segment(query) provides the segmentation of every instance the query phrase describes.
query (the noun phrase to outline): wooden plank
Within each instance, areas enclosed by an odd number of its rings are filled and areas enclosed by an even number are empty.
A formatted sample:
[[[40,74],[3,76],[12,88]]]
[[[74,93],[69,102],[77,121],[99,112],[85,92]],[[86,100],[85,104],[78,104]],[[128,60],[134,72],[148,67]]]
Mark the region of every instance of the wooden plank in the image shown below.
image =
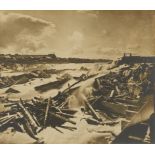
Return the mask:
[[[52,102],[51,98],[49,98],[48,101],[46,108],[44,121],[44,128],[46,125],[47,119],[50,106],[51,102]]]
[[[91,112],[94,118],[100,121],[102,120],[98,115],[91,105],[87,102],[89,101],[85,101],[85,104]]]

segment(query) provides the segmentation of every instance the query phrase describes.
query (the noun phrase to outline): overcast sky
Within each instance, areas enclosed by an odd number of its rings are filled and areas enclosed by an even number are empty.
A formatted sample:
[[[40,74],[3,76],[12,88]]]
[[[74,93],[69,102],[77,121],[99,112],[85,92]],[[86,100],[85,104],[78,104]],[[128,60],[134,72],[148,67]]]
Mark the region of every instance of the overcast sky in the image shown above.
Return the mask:
[[[30,54],[47,54],[54,53],[58,56],[63,57],[108,58],[119,57],[125,52],[131,52],[137,55],[151,55],[155,54],[155,11],[0,11],[0,53],[7,53]]]

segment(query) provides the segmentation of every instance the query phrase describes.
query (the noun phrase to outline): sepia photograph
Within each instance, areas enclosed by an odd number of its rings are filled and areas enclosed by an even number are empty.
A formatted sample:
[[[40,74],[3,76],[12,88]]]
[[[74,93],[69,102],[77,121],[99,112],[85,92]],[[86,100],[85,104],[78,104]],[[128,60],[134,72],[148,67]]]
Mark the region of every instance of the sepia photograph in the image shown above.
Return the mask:
[[[0,144],[155,144],[155,11],[147,10],[62,10],[0,10]]]

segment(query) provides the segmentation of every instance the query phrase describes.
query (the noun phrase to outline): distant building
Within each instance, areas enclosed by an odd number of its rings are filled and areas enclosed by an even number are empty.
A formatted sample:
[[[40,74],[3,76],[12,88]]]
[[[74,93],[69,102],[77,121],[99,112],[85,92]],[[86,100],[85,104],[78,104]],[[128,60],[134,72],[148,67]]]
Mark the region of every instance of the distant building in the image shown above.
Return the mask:
[[[140,63],[155,63],[155,56],[134,56],[130,53],[124,53],[123,57],[115,63],[119,65],[123,64],[127,64]]]

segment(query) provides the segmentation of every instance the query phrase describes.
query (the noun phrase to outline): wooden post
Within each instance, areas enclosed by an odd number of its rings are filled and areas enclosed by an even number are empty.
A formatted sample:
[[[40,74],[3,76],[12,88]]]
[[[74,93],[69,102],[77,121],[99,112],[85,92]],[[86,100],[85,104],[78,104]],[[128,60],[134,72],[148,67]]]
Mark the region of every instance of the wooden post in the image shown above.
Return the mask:
[[[90,104],[86,101],[85,102],[85,103],[88,108],[91,112],[94,118],[100,121],[101,121],[101,119],[97,114],[96,112]]]
[[[49,97],[48,102],[46,108],[44,122],[44,126],[45,128],[46,124],[48,116],[50,105],[52,101],[50,96],[50,98]]]
[[[109,97],[112,98],[114,96],[115,90],[112,90]]]

